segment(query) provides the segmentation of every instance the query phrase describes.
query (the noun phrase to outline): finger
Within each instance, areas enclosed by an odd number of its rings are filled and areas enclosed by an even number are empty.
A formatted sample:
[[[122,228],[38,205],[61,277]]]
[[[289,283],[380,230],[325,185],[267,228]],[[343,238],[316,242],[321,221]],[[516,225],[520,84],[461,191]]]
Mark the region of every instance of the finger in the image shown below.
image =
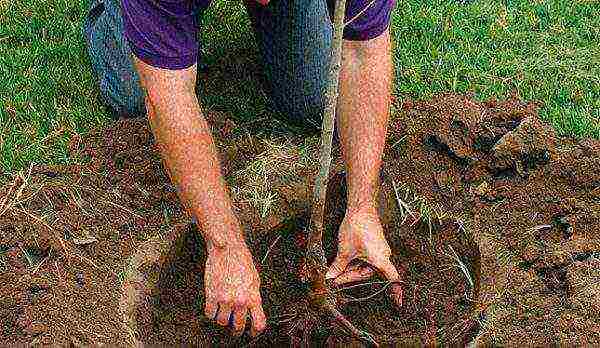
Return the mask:
[[[341,274],[342,274],[352,259],[346,256],[338,255],[329,268],[326,274],[326,279],[329,279],[336,278]]]
[[[220,304],[219,305],[219,310],[217,315],[216,320],[218,324],[225,327],[228,326],[231,313],[232,309],[230,305],[222,303]]]
[[[353,264],[352,262],[347,265],[344,271],[335,278],[334,279],[334,283],[336,284],[340,284],[345,282],[339,282],[345,278],[354,278],[361,273],[359,271],[361,265],[359,264]]]
[[[371,278],[375,272],[373,268],[369,266],[351,266],[345,271],[336,278],[334,279],[334,283],[337,285],[354,282],[362,281]]]
[[[233,321],[233,329],[235,336],[239,336],[243,333],[245,326],[247,315],[247,308],[244,308],[246,307],[235,310],[233,313],[234,318]]]
[[[396,268],[391,262],[389,258],[384,258],[378,262],[372,264],[391,282],[397,282],[401,280],[398,272]]]
[[[401,307],[403,303],[403,291],[402,284],[398,283],[395,283],[391,285],[390,294],[390,296],[393,301],[396,305],[396,306]]]
[[[251,318],[252,316],[251,336],[255,336],[266,328],[266,318],[262,308],[261,303],[256,306],[250,308]]]
[[[217,302],[212,299],[207,299],[205,306],[205,310],[204,312],[206,317],[212,320],[214,320],[217,313],[218,307]]]

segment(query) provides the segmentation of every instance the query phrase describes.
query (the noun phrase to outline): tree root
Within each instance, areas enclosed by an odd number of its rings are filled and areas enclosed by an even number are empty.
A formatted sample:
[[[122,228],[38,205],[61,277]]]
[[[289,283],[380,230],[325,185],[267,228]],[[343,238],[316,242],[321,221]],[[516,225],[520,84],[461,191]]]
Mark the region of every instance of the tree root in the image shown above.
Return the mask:
[[[287,332],[291,341],[291,346],[296,347],[311,347],[310,339],[314,328],[320,320],[326,321],[346,333],[349,337],[364,343],[368,346],[373,347],[380,347],[374,337],[369,332],[359,329],[355,326],[338,310],[337,303],[343,301],[336,301],[333,293],[310,293],[300,306],[305,308],[299,310],[295,310],[293,316],[285,319],[286,326],[288,327]]]
[[[361,330],[355,327],[330,301],[326,300],[323,305],[322,309],[327,312],[333,317],[333,321],[339,325],[345,330],[352,336],[370,345],[370,346],[379,347],[379,345],[371,334],[366,331]]]
[[[324,210],[331,163],[332,159],[331,152],[337,102],[342,53],[342,45],[346,0],[336,0],[334,8],[333,32],[331,58],[329,77],[326,92],[326,101],[322,126],[319,167],[319,171],[315,181],[311,219],[309,227],[306,254],[306,265],[309,273],[310,287],[309,302],[317,313],[330,315],[335,322],[355,338],[375,347],[379,346],[372,336],[367,332],[357,329],[337,308],[336,295],[324,278],[327,271],[327,263],[322,243]],[[310,330],[308,335],[305,330],[303,339],[307,345],[310,334]]]
[[[371,334],[357,328],[337,309],[338,302],[345,303],[349,302],[344,300],[338,301],[338,295],[326,281],[324,275],[326,272],[326,261],[322,247],[319,242],[315,241],[307,248],[306,258],[307,264],[311,273],[311,281],[310,292],[308,296],[309,302],[316,313],[329,316],[331,321],[343,329],[348,335],[365,343],[370,346],[379,347],[379,345]]]

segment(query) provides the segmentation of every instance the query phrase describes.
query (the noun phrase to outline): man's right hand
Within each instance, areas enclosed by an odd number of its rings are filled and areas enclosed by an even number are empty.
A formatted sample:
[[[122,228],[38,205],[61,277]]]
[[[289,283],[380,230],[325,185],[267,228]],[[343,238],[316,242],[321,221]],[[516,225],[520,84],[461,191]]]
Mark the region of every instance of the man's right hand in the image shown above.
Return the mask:
[[[205,314],[208,318],[215,320],[222,326],[228,326],[231,322],[233,331],[237,335],[241,335],[245,327],[247,315],[250,314],[252,323],[250,334],[255,336],[266,328],[266,319],[262,307],[262,302],[259,290],[260,286],[260,280],[250,252],[244,241],[229,243],[224,247],[211,246],[207,247],[208,256],[205,271],[205,295],[206,299]]]
[[[248,311],[252,318],[252,335],[264,330],[266,325],[259,290],[260,281],[250,253],[244,242],[239,224],[235,219],[232,202],[227,192],[224,179],[220,170],[218,152],[213,140],[210,126],[204,118],[195,92],[197,71],[197,64],[188,68],[172,70],[154,67],[134,56],[134,63],[146,94],[146,107],[150,124],[171,179],[179,189],[179,196],[189,213],[197,219],[198,226],[207,244],[208,257],[205,270],[205,283],[206,315],[220,324],[226,326],[232,318],[234,332],[239,334],[243,332]]]

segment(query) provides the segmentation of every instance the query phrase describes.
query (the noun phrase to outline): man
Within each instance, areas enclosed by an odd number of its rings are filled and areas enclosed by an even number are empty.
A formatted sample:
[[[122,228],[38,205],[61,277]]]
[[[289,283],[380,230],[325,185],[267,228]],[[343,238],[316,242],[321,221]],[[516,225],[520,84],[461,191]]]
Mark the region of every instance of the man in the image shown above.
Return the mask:
[[[252,319],[251,335],[261,332],[266,326],[259,290],[260,281],[224,183],[212,137],[195,93],[198,56],[198,15],[207,8],[209,0],[123,0],[120,5],[112,0],[97,1],[93,5],[85,25],[90,55],[105,99],[119,115],[146,113],[171,178],[180,190],[180,198],[199,223],[207,248],[205,275],[205,315],[223,326],[231,326],[236,335],[243,332],[247,318]],[[348,179],[348,207],[338,235],[338,254],[326,276],[339,284],[369,278],[375,269],[392,282],[400,281],[399,274],[390,261],[390,252],[375,205],[375,198],[388,119],[392,69],[390,47],[389,23],[394,0],[348,0],[338,103],[338,127]],[[257,0],[245,0],[261,53],[266,77],[266,89],[274,108],[294,119],[318,124],[322,113],[332,34],[328,11],[332,13],[333,1],[327,4],[322,0]],[[357,258],[366,263],[349,263]]]

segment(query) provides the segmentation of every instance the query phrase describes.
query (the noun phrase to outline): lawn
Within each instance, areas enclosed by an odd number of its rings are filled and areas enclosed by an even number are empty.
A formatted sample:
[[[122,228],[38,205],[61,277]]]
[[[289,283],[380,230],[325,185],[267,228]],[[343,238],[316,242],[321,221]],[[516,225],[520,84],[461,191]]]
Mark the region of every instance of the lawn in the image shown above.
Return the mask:
[[[393,19],[392,28],[395,44],[393,55],[396,67],[395,94],[400,101],[406,98],[426,99],[440,92],[473,92],[477,100],[492,97],[505,98],[515,91],[522,99],[542,101],[541,115],[565,135],[600,137],[600,4],[597,0],[518,0],[506,1],[484,0],[467,1],[398,0]],[[32,162],[69,163],[65,145],[74,134],[81,134],[110,121],[109,114],[101,104],[81,33],[82,24],[89,1],[45,0],[14,1],[0,0],[0,172],[10,173],[23,168]],[[239,2],[215,1],[203,20],[206,30],[202,32],[203,53],[206,64],[225,66],[209,79],[201,79],[199,95],[205,107],[229,111],[240,120],[271,116],[253,73],[244,74],[244,65],[256,59],[256,51],[246,14]]]

